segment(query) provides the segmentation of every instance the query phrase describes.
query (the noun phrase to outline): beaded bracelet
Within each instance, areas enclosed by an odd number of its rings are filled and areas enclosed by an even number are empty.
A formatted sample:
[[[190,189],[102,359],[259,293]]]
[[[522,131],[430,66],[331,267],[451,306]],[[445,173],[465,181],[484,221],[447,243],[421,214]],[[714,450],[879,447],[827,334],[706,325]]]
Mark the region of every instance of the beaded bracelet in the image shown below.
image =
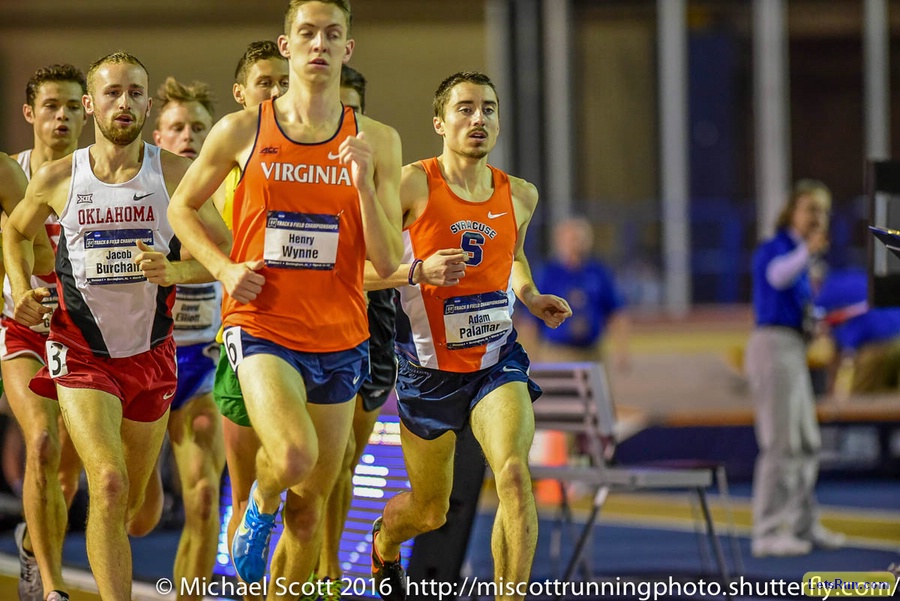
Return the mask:
[[[415,259],[411,265],[408,275],[408,282],[410,286],[416,285],[413,279],[415,270],[417,266],[423,263],[423,260],[419,259]]]

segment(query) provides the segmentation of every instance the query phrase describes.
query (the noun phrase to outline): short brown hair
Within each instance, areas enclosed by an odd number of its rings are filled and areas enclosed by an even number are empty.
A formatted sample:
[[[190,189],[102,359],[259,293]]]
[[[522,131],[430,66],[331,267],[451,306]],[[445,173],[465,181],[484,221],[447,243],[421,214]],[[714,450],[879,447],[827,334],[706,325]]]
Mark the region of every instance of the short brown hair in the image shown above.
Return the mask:
[[[352,21],[352,12],[350,4],[350,0],[291,0],[285,14],[284,28],[285,34],[289,34],[293,21],[300,6],[311,1],[316,1],[337,6],[344,14],[346,18],[347,28],[348,34],[351,27]]]
[[[250,43],[242,56],[239,60],[235,72],[235,83],[243,85],[247,85],[247,78],[251,69],[257,62],[276,58],[286,61],[287,60],[280,52],[276,43],[270,40],[263,40]]]
[[[183,84],[170,75],[159,88],[156,96],[160,103],[156,121],[156,128],[159,129],[159,120],[167,105],[174,102],[179,103],[198,102],[213,118],[214,112],[214,105],[210,86],[203,82],[195,81],[188,85]]]
[[[780,213],[776,222],[776,229],[782,229],[790,226],[795,211],[800,198],[810,194],[823,193],[827,198],[830,205],[831,199],[831,191],[822,181],[814,179],[803,179],[796,181],[793,187],[787,204]]]
[[[149,77],[149,73],[143,63],[133,55],[122,51],[118,51],[107,55],[93,62],[89,67],[86,78],[88,93],[93,89],[93,78],[97,71],[105,64],[131,64],[141,67]]]
[[[49,66],[38,69],[27,82],[25,90],[26,102],[29,106],[33,107],[39,90],[42,85],[48,82],[72,82],[77,84],[82,88],[82,93],[86,93],[87,89],[85,76],[80,69],[70,64],[54,64]]]
[[[438,87],[434,95],[433,106],[434,116],[440,118],[444,117],[444,111],[449,100],[451,90],[460,83],[468,82],[477,85],[488,86],[497,94],[495,86],[488,76],[482,73],[474,71],[462,71],[454,74],[444,79]]]
[[[360,72],[345,64],[342,65],[340,86],[346,88],[350,88],[357,92],[360,98],[360,112],[365,114],[365,101],[367,80]]]

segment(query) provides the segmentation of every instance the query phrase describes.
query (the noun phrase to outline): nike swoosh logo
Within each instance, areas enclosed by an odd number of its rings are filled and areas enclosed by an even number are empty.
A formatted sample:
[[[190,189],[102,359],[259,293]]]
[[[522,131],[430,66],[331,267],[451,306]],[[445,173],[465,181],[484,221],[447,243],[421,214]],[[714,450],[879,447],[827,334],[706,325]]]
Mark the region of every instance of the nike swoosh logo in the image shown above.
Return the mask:
[[[353,380],[352,383],[354,385],[358,382],[361,376],[361,375],[358,374]]]
[[[520,370],[514,367],[512,367],[508,365],[507,365],[502,368],[502,372],[511,373],[520,372]]]
[[[154,192],[150,192],[152,193],[142,194],[144,195],[138,195],[136,192],[133,196],[133,201],[138,201],[143,199],[149,196],[154,194]]]
[[[337,160],[341,157],[339,153],[328,153],[326,157],[330,160]]]
[[[507,212],[499,213],[500,214],[495,214],[489,211],[487,215],[489,219],[494,219],[498,218],[507,214]]]
[[[166,400],[173,397],[175,393],[175,391],[173,391],[169,393],[163,395],[163,400]]]

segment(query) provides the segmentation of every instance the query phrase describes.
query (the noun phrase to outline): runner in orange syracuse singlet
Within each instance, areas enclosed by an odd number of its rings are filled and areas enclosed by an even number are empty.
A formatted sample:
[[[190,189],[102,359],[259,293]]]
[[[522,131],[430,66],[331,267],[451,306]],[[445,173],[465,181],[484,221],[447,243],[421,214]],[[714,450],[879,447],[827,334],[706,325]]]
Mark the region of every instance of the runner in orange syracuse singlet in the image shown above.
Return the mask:
[[[533,184],[492,167],[486,162],[499,134],[499,101],[493,83],[485,74],[463,71],[446,78],[435,93],[433,127],[444,143],[440,156],[404,166],[401,182],[405,251],[401,267],[381,284],[400,287],[402,313],[398,312],[396,345],[399,367],[397,390],[404,458],[411,490],[392,497],[372,528],[372,573],[376,590],[385,601],[405,601],[406,580],[399,556],[401,542],[444,525],[450,501],[456,436],[469,422],[495,477],[499,503],[492,536],[495,581],[510,584],[497,599],[525,599],[537,536],[537,519],[527,459],[534,432],[533,402],[541,391],[528,377],[529,359],[517,339],[511,320],[515,298],[550,327],[557,327],[572,315],[568,303],[560,297],[539,292],[533,281],[524,251],[524,239],[539,197]]]

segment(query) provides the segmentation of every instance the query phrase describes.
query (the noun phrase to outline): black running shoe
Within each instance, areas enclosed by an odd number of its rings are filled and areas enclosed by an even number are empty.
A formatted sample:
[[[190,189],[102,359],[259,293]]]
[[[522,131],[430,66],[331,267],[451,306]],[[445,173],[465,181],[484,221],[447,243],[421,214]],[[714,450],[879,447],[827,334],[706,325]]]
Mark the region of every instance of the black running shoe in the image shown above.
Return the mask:
[[[375,539],[382,526],[382,517],[378,517],[373,524],[372,533],[372,551],[371,555],[372,567],[372,575],[376,591],[384,601],[407,601],[407,580],[405,571],[399,560],[391,562],[385,562],[379,557],[375,547]]]

